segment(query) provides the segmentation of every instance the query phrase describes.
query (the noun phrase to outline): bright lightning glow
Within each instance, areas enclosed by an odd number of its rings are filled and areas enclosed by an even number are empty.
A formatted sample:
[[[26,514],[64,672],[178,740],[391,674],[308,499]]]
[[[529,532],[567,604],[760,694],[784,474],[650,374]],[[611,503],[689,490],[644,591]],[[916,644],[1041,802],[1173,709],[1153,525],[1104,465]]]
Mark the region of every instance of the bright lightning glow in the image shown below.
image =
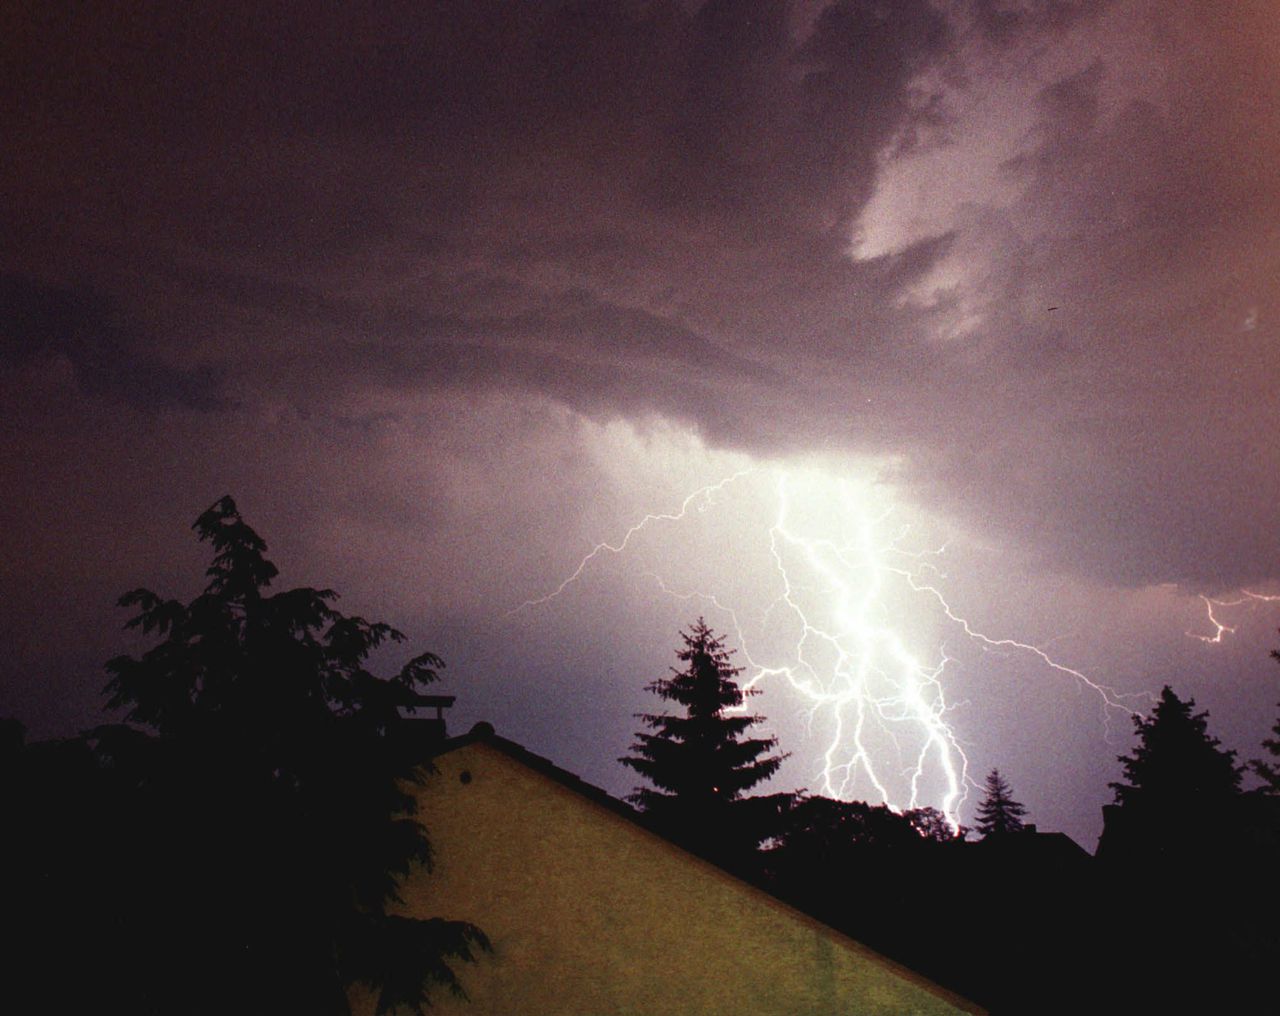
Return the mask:
[[[770,548],[782,589],[778,603],[794,614],[799,627],[794,666],[768,667],[756,665],[747,688],[771,676],[782,676],[817,709],[827,708],[834,726],[823,758],[822,791],[838,798],[852,794],[857,776],[863,773],[882,800],[891,801],[876,754],[869,746],[869,726],[877,729],[898,745],[904,727],[916,733],[908,808],[920,805],[920,783],[931,761],[937,768],[943,784],[939,807],[955,826],[964,794],[966,759],[945,719],[946,705],[940,678],[946,659],[927,665],[907,646],[903,635],[883,614],[886,579],[907,573],[886,564],[898,547],[880,541],[878,531],[889,516],[868,514],[848,483],[839,485],[841,517],[830,535],[809,536],[793,524],[793,499],[786,473],[777,479],[778,518],[769,530]],[[805,582],[815,593],[816,608],[805,603]]]
[[[666,595],[709,603],[730,619],[746,667],[745,688],[788,687],[803,706],[810,734],[823,746],[816,771],[819,792],[838,798],[877,798],[898,809],[932,805],[957,827],[968,787],[967,759],[953,725],[944,685],[951,658],[943,641],[948,631],[984,652],[1025,654],[1043,668],[1067,678],[1098,696],[1105,716],[1112,709],[1134,714],[1121,694],[1052,658],[1041,646],[986,635],[953,609],[942,589],[942,550],[920,551],[907,546],[911,528],[894,520],[900,516],[883,484],[836,479],[818,469],[784,470],[762,466],[740,471],[690,492],[674,511],[647,514],[616,541],[596,544],[554,590],[518,605],[512,613],[548,603],[563,594],[602,555],[621,555],[648,528],[685,523],[690,517],[763,493],[765,522],[758,536],[765,572],[735,590],[687,588],[654,571],[648,572]]]

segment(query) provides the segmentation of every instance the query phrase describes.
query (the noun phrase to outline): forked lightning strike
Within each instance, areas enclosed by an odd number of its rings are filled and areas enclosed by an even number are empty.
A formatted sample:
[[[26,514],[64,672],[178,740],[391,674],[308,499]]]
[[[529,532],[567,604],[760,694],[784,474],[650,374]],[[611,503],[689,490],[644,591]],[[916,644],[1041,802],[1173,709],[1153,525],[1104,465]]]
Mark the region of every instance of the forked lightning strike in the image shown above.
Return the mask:
[[[581,560],[576,569],[551,592],[540,597],[525,601],[509,611],[503,616],[510,616],[522,610],[543,604],[559,596],[565,589],[579,578],[590,562],[602,553],[619,554],[625,551],[632,538],[651,523],[666,521],[675,522],[684,519],[692,506],[699,501],[704,502],[698,510],[704,510],[710,503],[710,496],[754,470],[745,469],[715,483],[704,486],[689,494],[675,512],[647,515],[629,529],[615,546],[606,542],[599,543]]]
[[[1237,628],[1222,621],[1215,615],[1214,607],[1234,607],[1253,602],[1280,602],[1280,595],[1272,595],[1256,593],[1241,589],[1242,597],[1231,600],[1213,599],[1200,593],[1200,597],[1206,608],[1208,620],[1215,628],[1214,634],[1210,636],[1189,632],[1185,633],[1190,637],[1211,645],[1223,643],[1225,635],[1236,633]]]
[[[988,649],[1015,649],[1035,655],[1048,667],[1077,680],[1099,696],[1105,707],[1125,712],[1132,716],[1142,715],[1125,703],[1124,699],[1150,698],[1149,693],[1121,693],[1108,686],[1095,682],[1080,671],[1057,662],[1042,649],[1034,645],[1010,639],[993,639],[973,628],[967,620],[955,614],[939,590],[931,585],[918,583],[915,577],[906,571],[901,573],[914,591],[930,594],[935,597],[947,618],[961,627],[966,635]]]
[[[932,756],[942,783],[938,806],[954,827],[959,825],[958,811],[964,797],[967,760],[944,718],[946,703],[940,679],[946,656],[932,666],[920,662],[907,646],[901,633],[880,618],[886,577],[900,572],[884,563],[887,556],[900,551],[895,540],[883,545],[876,533],[890,512],[871,517],[854,501],[850,485],[841,484],[841,532],[821,537],[804,536],[791,525],[792,507],[787,474],[778,475],[778,514],[769,531],[770,553],[782,588],[777,604],[786,606],[800,626],[792,666],[757,667],[746,686],[752,687],[768,677],[781,675],[812,703],[811,715],[826,706],[832,726],[820,776],[824,793],[841,798],[850,796],[860,773],[883,800],[895,805],[878,752],[869,743],[874,734],[882,734],[898,755],[907,731],[914,734],[908,807],[920,806],[920,785]],[[802,559],[810,581],[820,583],[816,610],[808,610],[788,562],[787,549]],[[825,616],[810,618],[817,609]]]
[[[803,531],[813,524],[813,495],[797,510],[788,473],[776,475],[776,511],[767,530],[767,550],[777,585],[757,617],[759,625],[783,636],[784,649],[756,644],[743,628],[744,608],[724,603],[715,593],[674,589],[658,574],[649,572],[664,592],[683,599],[702,598],[730,617],[748,670],[746,689],[781,678],[807,703],[810,725],[821,721],[828,728],[819,776],[823,793],[844,799],[869,790],[894,808],[913,808],[932,802],[956,828],[969,783],[965,754],[946,718],[948,711],[942,680],[950,658],[940,646],[926,660],[912,649],[903,624],[897,621],[888,602],[924,596],[940,609],[942,617],[984,651],[1022,651],[1099,695],[1103,708],[1133,713],[1122,695],[1050,657],[1040,646],[984,635],[953,610],[937,585],[922,578],[926,570],[941,574],[932,561],[938,554],[910,552],[901,547],[907,528],[887,537],[881,531],[893,508],[870,511],[851,482],[839,481],[839,511],[820,521],[821,533]],[[646,515],[615,543],[600,543],[584,556],[570,575],[549,594],[524,602],[511,613],[549,602],[563,593],[602,553],[621,554],[636,535],[652,523],[681,521],[694,507],[703,512],[715,503],[714,495],[747,475],[763,472],[763,467],[741,471],[689,494],[675,512]],[[896,796],[890,786],[904,781],[908,792]],[[919,614],[899,607],[897,617]]]

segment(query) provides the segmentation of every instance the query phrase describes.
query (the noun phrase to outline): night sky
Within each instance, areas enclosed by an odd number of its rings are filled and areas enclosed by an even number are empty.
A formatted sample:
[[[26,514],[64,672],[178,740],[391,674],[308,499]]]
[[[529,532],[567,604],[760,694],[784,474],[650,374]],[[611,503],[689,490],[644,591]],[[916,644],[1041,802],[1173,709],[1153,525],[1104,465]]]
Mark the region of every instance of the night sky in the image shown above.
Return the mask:
[[[1275,716],[1280,588],[1280,22],[1272,3],[1065,2],[467,3],[5,4],[0,12],[0,185],[0,479],[0,713],[20,716],[35,737],[70,733],[99,721],[104,659],[141,646],[113,601],[137,584],[186,598],[200,590],[207,555],[189,532],[196,515],[228,492],[268,543],[284,584],[333,586],[345,611],[392,622],[410,637],[380,668],[429,648],[444,656],[455,732],[479,720],[616,794],[631,790],[634,775],[618,764],[687,623],[703,613],[763,692],[752,701],[790,756],[774,787],[821,790],[824,753],[846,762],[858,688],[866,693],[868,758],[894,804],[909,804],[911,768],[924,751],[917,804],[945,797],[942,748],[908,723],[883,653],[911,656],[950,756],[977,783],[998,765],[1035,822],[1094,846],[1131,719],[1166,682],[1211,712],[1211,732],[1254,757]],[[878,801],[862,765],[844,792]]]

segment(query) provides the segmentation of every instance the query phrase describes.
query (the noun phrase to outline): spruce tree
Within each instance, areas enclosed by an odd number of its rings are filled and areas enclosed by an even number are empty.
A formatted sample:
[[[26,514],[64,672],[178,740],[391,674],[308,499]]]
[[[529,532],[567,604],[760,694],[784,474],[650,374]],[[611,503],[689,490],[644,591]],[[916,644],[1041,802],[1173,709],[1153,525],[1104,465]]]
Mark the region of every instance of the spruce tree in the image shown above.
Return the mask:
[[[993,769],[986,779],[985,788],[985,796],[978,809],[977,816],[977,827],[983,838],[1011,833],[1023,829],[1022,817],[1027,813],[1025,807],[1014,799],[1010,787],[997,769]]]
[[[1124,1000],[1125,1011],[1249,1011],[1246,1001],[1269,989],[1274,973],[1274,941],[1264,915],[1275,914],[1271,872],[1275,854],[1249,830],[1251,801],[1240,792],[1241,769],[1230,751],[1208,732],[1208,713],[1195,713],[1193,699],[1182,700],[1166,685],[1149,717],[1134,717],[1139,743],[1129,755],[1120,757],[1126,779],[1112,784],[1118,803],[1104,810],[1104,828],[1096,854],[1102,869],[1134,895],[1112,950],[1126,950],[1136,967],[1157,974],[1142,980],[1141,996]]]
[[[770,816],[776,817],[791,795],[776,795],[766,798],[745,798],[745,792],[771,777],[786,756],[768,753],[777,746],[777,738],[752,738],[745,735],[762,717],[738,711],[752,691],[744,691],[735,680],[742,669],[731,664],[732,653],[700,616],[687,632],[680,632],[684,647],[676,651],[683,668],[671,668],[671,676],[653,681],[646,689],[683,708],[681,714],[637,714],[649,730],[637,732],[631,755],[619,760],[646,779],[653,787],[639,787],[627,799],[649,815],[660,829],[697,850],[722,861],[741,862],[771,833]]]

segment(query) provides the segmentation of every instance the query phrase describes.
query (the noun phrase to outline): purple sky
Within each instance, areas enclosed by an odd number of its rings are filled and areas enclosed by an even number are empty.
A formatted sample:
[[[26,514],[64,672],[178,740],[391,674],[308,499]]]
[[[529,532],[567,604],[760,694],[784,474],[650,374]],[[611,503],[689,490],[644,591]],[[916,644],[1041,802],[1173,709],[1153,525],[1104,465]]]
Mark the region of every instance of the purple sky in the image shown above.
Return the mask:
[[[864,664],[887,681],[893,646],[938,681],[924,690],[954,761],[976,782],[998,765],[1037,822],[1093,845],[1135,708],[1166,682],[1211,712],[1211,730],[1250,757],[1276,715],[1280,605],[1241,594],[1280,594],[1280,289],[1280,23],[1271,4],[980,2],[442,4],[7,5],[0,17],[0,112],[11,155],[0,162],[0,394],[3,398],[0,709],[42,736],[95,722],[104,659],[130,646],[113,599],[139,583],[179,596],[198,590],[205,559],[188,526],[218,496],[230,492],[270,545],[284,583],[333,585],[347,611],[386,619],[446,658],[457,730],[478,719],[616,793],[633,785],[616,762],[688,622],[702,612],[740,648],[746,677],[785,666],[823,705],[771,670],[755,703],[792,754],[779,783],[821,790],[824,752],[839,737],[832,707]],[[867,757],[899,805],[925,731],[893,713],[903,705],[876,682]],[[745,469],[751,472],[638,531],[622,553],[596,555],[558,597],[511,611],[558,588],[595,545]],[[1071,675],[1029,650],[974,641],[920,585],[927,581],[976,632],[1039,647]],[[776,558],[781,490],[793,492],[794,541]],[[839,631],[848,660],[814,635],[797,656],[800,610],[817,631]],[[840,545],[840,576],[822,575],[804,554]],[[921,783],[919,803],[940,802],[942,749]],[[1218,644],[1201,595],[1228,601]],[[864,771],[849,792],[875,798]]]

